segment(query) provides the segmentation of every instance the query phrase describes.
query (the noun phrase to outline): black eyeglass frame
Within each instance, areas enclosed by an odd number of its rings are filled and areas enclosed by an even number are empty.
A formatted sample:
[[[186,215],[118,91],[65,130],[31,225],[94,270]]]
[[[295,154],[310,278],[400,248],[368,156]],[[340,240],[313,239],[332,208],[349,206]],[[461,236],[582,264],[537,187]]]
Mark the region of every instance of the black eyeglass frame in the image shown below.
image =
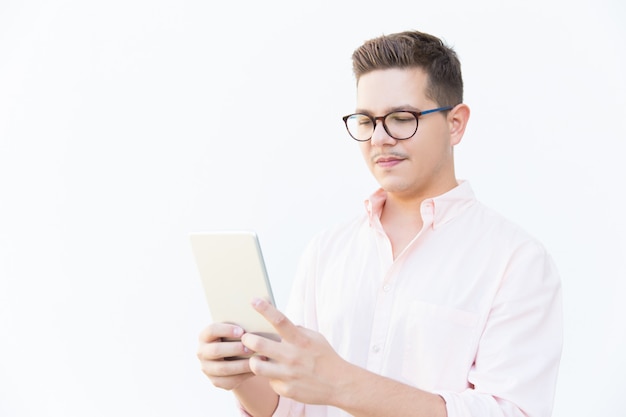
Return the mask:
[[[405,140],[414,136],[417,131],[419,124],[419,117],[427,114],[450,110],[454,108],[454,106],[446,106],[418,112],[407,110],[395,110],[383,116],[376,117],[363,113],[355,113],[347,115],[342,118],[350,137],[359,142],[366,142],[372,139],[375,130],[377,121],[380,120],[386,133],[395,140]],[[396,137],[390,133],[385,121],[387,117],[395,113],[407,113],[411,114],[415,117],[416,123],[415,129],[411,135],[401,138]],[[366,139],[358,139],[352,135],[348,126],[348,119],[357,115],[361,115],[369,118],[372,122],[372,135]]]

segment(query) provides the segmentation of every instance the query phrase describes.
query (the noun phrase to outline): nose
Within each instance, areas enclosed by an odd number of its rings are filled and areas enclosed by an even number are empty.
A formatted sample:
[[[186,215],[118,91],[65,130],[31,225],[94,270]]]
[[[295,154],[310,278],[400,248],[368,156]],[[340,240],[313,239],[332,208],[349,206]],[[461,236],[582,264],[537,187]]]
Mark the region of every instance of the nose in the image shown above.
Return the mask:
[[[394,144],[396,140],[391,137],[387,132],[384,127],[382,120],[376,120],[376,124],[375,124],[373,133],[370,141],[372,146],[382,146],[388,144]]]

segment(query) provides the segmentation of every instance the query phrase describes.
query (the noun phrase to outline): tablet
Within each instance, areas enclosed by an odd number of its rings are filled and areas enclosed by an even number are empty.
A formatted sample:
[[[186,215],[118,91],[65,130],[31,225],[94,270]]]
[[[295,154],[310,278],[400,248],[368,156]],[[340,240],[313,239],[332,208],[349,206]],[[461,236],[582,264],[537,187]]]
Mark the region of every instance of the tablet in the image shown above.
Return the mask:
[[[275,305],[273,296],[258,238],[254,231],[215,231],[191,233],[190,238],[191,244],[211,316],[214,322],[223,322],[236,324],[242,327],[245,331],[276,339],[275,330],[251,305],[253,298],[263,298]]]

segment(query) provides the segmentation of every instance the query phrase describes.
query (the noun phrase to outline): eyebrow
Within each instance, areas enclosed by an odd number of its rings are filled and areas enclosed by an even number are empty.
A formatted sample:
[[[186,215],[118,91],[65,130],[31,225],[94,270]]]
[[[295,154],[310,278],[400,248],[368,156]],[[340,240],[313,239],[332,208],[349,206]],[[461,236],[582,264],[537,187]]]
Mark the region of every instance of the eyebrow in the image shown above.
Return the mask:
[[[422,111],[422,110],[410,105],[404,105],[400,106],[396,106],[388,108],[385,110],[385,114],[386,114],[398,111],[413,111],[418,112]],[[355,113],[359,113],[371,115],[373,113],[365,109],[360,108],[356,108],[358,109],[355,109]]]

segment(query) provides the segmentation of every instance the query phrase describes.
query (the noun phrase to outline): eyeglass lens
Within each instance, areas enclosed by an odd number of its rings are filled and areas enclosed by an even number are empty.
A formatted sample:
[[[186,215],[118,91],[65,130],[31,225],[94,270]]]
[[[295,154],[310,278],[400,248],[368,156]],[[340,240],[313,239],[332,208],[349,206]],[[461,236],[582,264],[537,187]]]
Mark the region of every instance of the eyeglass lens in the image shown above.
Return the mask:
[[[384,127],[388,134],[395,139],[407,139],[414,135],[417,129],[418,120],[413,113],[400,111],[388,114],[383,120]],[[362,141],[366,141],[370,139],[374,133],[375,125],[374,121],[369,115],[361,114],[354,114],[347,118],[346,123],[349,132],[354,139]]]

